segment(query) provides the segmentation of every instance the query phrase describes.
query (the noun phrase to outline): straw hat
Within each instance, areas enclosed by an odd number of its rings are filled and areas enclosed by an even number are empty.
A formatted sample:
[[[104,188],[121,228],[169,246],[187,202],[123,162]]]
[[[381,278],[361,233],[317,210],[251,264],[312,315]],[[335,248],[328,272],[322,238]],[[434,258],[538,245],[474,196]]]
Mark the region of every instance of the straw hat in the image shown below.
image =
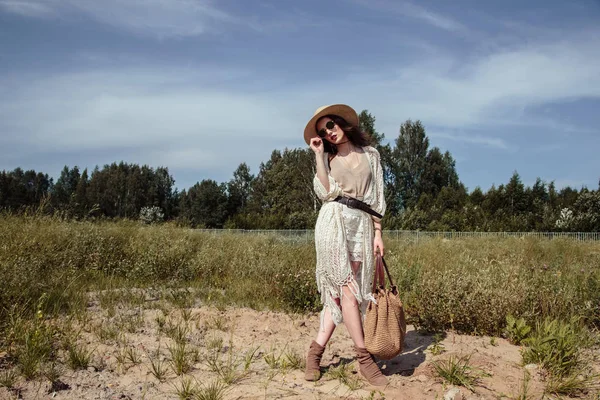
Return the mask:
[[[306,143],[310,145],[310,138],[317,137],[316,124],[321,117],[328,115],[335,115],[340,117],[347,121],[350,125],[358,126],[359,122],[358,116],[355,110],[348,105],[340,104],[333,105],[330,105],[319,107],[307,124],[304,131],[304,138]]]

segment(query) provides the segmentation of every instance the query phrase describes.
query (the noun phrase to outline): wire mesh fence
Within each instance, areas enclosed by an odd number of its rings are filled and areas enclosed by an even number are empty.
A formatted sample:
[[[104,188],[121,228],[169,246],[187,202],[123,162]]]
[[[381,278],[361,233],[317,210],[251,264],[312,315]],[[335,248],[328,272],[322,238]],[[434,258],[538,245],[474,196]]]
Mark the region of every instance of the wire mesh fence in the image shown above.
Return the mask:
[[[391,238],[399,240],[407,240],[414,241],[425,240],[435,238],[453,239],[474,238],[507,238],[512,237],[519,238],[532,237],[549,240],[558,238],[585,241],[596,241],[600,240],[600,232],[478,232],[440,231],[390,230],[384,230],[383,233],[384,238]],[[210,233],[215,235],[224,234],[232,234],[266,236],[271,236],[285,241],[300,242],[308,242],[314,240],[314,230],[255,230],[233,229],[197,229],[197,231]]]

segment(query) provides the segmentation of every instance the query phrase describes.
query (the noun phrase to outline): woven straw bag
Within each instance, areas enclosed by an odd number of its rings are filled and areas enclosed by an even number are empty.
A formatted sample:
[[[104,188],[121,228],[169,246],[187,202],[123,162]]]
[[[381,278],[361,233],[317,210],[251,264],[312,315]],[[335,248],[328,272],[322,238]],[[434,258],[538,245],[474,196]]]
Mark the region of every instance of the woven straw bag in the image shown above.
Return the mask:
[[[373,295],[376,300],[377,304],[370,302],[367,308],[364,325],[365,343],[367,351],[377,358],[385,360],[389,360],[397,356],[402,352],[406,333],[406,323],[403,305],[399,297],[397,288],[393,283],[392,279],[384,259],[379,253],[376,259],[376,266],[373,283]],[[384,267],[389,280],[390,286],[386,288],[385,282]]]

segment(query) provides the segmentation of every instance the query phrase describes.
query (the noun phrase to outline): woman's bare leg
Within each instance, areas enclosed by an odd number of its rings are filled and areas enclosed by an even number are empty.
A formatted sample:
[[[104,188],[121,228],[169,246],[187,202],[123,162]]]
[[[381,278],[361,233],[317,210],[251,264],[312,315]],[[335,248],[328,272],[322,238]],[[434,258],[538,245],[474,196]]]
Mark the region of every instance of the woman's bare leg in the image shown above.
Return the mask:
[[[333,321],[329,307],[326,307],[323,320],[323,327],[320,327],[317,337],[315,341],[321,346],[325,346],[331,337],[336,327],[335,323]],[[339,307],[339,299],[335,299],[335,300]]]
[[[360,311],[356,298],[348,286],[343,286],[342,290],[343,292],[341,306],[344,323],[355,345],[360,348],[365,348],[364,340],[364,336]],[[351,262],[352,269],[356,278],[356,272],[360,266],[361,262]]]

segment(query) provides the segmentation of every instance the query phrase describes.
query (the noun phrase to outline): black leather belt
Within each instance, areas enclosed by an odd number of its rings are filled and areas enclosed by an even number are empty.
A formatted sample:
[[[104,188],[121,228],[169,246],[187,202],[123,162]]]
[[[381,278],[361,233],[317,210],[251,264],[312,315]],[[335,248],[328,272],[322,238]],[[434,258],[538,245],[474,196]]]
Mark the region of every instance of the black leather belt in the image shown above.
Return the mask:
[[[367,204],[355,198],[342,196],[338,196],[334,201],[338,202],[347,206],[350,208],[358,209],[366,212],[380,219],[384,217],[383,216],[370,208]]]

